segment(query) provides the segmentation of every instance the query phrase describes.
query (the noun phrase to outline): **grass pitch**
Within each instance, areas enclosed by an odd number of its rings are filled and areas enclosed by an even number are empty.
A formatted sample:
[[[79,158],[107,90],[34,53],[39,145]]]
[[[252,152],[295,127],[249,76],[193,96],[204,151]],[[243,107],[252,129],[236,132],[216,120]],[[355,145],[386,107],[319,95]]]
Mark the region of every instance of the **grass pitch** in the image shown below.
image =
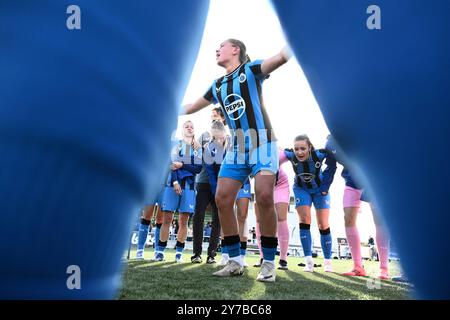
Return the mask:
[[[262,283],[255,280],[259,269],[252,266],[260,259],[258,255],[247,255],[246,260],[249,265],[242,277],[218,278],[211,276],[219,268],[218,263],[211,265],[204,263],[207,257],[203,256],[204,262],[200,264],[192,264],[190,260],[191,252],[187,251],[183,254],[184,263],[178,264],[174,262],[174,250],[166,250],[166,261],[162,262],[139,261],[131,259],[124,262],[125,266],[123,274],[123,286],[118,295],[118,299],[175,300],[266,300],[330,299],[377,300],[383,299],[392,300],[412,299],[413,290],[409,285],[396,283],[391,281],[382,281],[375,278],[378,271],[378,262],[365,261],[364,265],[369,277],[344,277],[339,274],[352,268],[352,260],[333,260],[334,273],[325,273],[322,268],[316,268],[314,273],[306,273],[296,264],[303,262],[303,258],[288,257],[289,271],[277,270],[277,278],[275,283]],[[399,275],[399,265],[395,262],[390,262],[390,269],[391,276]],[[153,254],[152,250],[146,250],[145,258],[150,259]],[[323,260],[318,258],[314,262],[323,265]],[[130,257],[135,257],[135,251],[132,249]],[[215,260],[220,261],[220,253]]]

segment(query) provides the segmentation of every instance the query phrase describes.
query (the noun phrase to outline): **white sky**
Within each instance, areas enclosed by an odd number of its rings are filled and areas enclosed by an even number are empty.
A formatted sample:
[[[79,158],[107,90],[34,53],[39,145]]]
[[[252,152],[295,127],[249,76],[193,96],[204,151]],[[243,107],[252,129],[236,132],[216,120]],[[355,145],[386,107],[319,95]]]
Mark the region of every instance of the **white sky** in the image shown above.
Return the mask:
[[[215,51],[223,40],[234,38],[241,40],[246,44],[247,52],[252,60],[268,58],[278,53],[286,43],[284,35],[276,14],[268,0],[211,0],[209,12],[200,49],[184,99],[183,104],[191,103],[203,95],[215,79],[225,74],[225,70],[216,64]],[[289,62],[271,74],[270,78],[264,82],[263,90],[264,102],[280,147],[292,147],[294,137],[299,134],[306,133],[317,148],[323,147],[329,131],[307,81],[296,59],[292,58]],[[334,237],[345,237],[343,218],[342,200],[344,181],[340,176],[342,168],[339,166],[332,186],[330,190],[331,200],[330,225]],[[188,119],[194,122],[196,136],[209,129],[212,105],[195,114],[179,117],[179,126]],[[358,218],[362,241],[367,241],[369,234],[375,235],[373,223],[369,206],[363,202],[362,211]],[[283,166],[290,179],[291,188],[294,175],[292,169],[288,163]],[[297,215],[293,213],[289,219],[291,227],[298,225]],[[254,225],[254,218],[249,217],[249,227]],[[238,12],[252,13],[239,16]],[[298,232],[294,236],[298,241]],[[176,136],[180,136],[179,130]]]

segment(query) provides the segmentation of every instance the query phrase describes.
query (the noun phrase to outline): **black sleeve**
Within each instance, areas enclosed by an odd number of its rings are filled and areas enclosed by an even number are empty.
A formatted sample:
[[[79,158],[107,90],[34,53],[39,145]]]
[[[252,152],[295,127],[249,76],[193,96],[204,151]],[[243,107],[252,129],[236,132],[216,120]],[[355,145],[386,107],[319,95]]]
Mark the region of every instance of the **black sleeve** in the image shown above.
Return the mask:
[[[203,98],[209,101],[212,102],[215,100],[214,97],[212,89],[212,86],[211,86],[204,95]]]

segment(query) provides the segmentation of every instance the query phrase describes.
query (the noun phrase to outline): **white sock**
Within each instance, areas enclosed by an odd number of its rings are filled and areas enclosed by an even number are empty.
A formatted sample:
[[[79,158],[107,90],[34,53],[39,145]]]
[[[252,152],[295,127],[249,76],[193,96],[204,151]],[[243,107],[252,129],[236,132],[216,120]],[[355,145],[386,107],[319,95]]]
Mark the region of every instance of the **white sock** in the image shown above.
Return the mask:
[[[229,259],[238,263],[239,263],[240,266],[243,266],[243,262],[241,256],[239,255],[235,257],[230,257]]]
[[[229,254],[227,253],[223,253],[222,256],[224,259],[228,260],[229,258]]]
[[[263,264],[264,262],[269,263],[274,266],[275,266],[275,260],[271,261],[267,260],[263,260]]]

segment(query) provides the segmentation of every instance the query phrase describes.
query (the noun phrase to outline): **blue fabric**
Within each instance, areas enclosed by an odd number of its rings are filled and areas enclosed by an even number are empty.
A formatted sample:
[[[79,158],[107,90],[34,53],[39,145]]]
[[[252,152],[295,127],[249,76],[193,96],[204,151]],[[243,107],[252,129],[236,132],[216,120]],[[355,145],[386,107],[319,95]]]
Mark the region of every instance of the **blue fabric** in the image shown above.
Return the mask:
[[[222,253],[223,254],[228,254],[228,247],[225,245],[221,247]]]
[[[215,195],[217,188],[218,177],[221,166],[227,150],[221,145],[217,144],[217,142],[213,140],[205,146],[204,151],[204,163],[205,169],[207,173],[211,189],[212,194]]]
[[[285,149],[284,152],[286,157],[292,164],[295,173],[297,173],[294,181],[295,185],[304,189],[311,193],[322,192],[328,192],[334,177],[337,168],[336,165],[336,161],[334,156],[330,155],[327,149],[313,150],[311,152],[311,156],[303,162],[297,160],[294,151],[291,149]],[[322,164],[325,159],[326,169],[322,171]],[[313,156],[314,154],[318,161],[316,162]]]
[[[160,235],[161,227],[155,226],[154,239],[154,248],[155,252],[159,250],[158,248],[158,244],[160,239]]]
[[[142,250],[145,248],[145,244],[147,239],[149,227],[149,225],[145,225],[141,223],[139,226],[138,237],[138,241],[137,248],[138,250]]]
[[[251,186],[249,182],[247,183],[245,183],[239,191],[236,200],[243,198],[251,199]]]
[[[181,195],[177,195],[173,187],[166,187],[164,192],[162,206],[162,210],[165,211],[187,213],[194,215],[195,211],[196,194],[195,191],[186,186],[182,191]]]
[[[154,206],[158,204],[158,205],[162,205],[162,201],[165,188],[165,185],[161,185],[159,190],[155,195],[152,200],[148,201],[147,204],[148,205],[152,205]]]
[[[15,32],[1,32],[0,53],[0,94],[2,101],[0,112],[0,194],[2,205],[0,220],[0,253],[9,252],[2,264],[0,298],[113,298],[120,282],[120,259],[126,246],[135,214],[149,196],[157,192],[158,184],[151,179],[165,167],[165,156],[169,149],[170,134],[176,127],[176,114],[196,57],[208,8],[207,1],[168,1],[155,3],[148,1],[76,1],[82,10],[82,30],[66,30],[61,16],[71,2],[64,0],[25,1],[5,1],[0,12],[0,29]],[[444,201],[428,201],[432,198],[447,199],[450,168],[444,165],[427,173],[427,187],[417,182],[416,161],[401,161],[403,156],[412,154],[419,144],[425,150],[439,150],[439,159],[447,159],[450,154],[449,142],[450,66],[449,20],[450,2],[446,0],[377,0],[382,12],[383,30],[367,30],[366,25],[368,1],[291,0],[273,2],[286,35],[301,65],[330,130],[348,159],[350,170],[364,186],[372,191],[373,200],[388,225],[399,252],[405,273],[415,286],[420,297],[450,299],[450,273],[423,272],[435,258],[435,252],[448,252],[448,216],[441,214],[447,209]],[[82,290],[69,290],[64,286],[67,266],[80,265],[84,281]],[[450,270],[450,254],[440,256],[440,270]],[[418,233],[428,240],[411,246],[411,241]],[[399,156],[401,165],[392,165],[392,150]],[[22,227],[19,235],[11,227],[11,220]],[[22,252],[25,243],[29,250],[26,256]],[[417,251],[422,253],[421,259],[416,258]],[[421,219],[426,211],[428,219]],[[428,250],[431,242],[435,250]],[[44,276],[48,283],[42,286]]]
[[[262,60],[257,60],[242,64],[229,74],[220,78],[215,80],[204,96],[204,98],[214,103],[219,103],[231,132],[234,147],[243,147],[247,151],[268,143],[275,140],[273,135],[271,123],[266,113],[262,100],[262,82],[268,77],[262,73],[261,68]],[[249,136],[249,139],[239,141],[235,138],[242,133]]]
[[[226,246],[227,248],[226,250],[230,258],[231,258],[235,257],[240,256],[240,244],[238,241],[237,243],[230,245]]]
[[[165,169],[171,133],[177,126],[177,113],[196,58],[208,9],[208,1],[202,0],[192,3],[179,0],[160,2],[141,0],[131,1],[81,0],[75,1],[81,10],[81,30],[67,30],[66,25],[66,9],[74,1],[62,0],[25,1],[2,1],[0,13],[0,97],[0,195],[2,206],[0,217],[0,252],[9,258],[3,260],[0,275],[0,298],[44,298],[67,299],[114,298],[120,284],[122,257],[128,243],[135,214],[151,196],[158,192],[159,181],[153,179]],[[81,270],[81,290],[67,288],[67,267],[76,264]],[[20,232],[11,227],[11,223],[21,225]]]
[[[299,233],[300,235],[300,239],[302,246],[304,254],[304,256],[312,256],[312,242],[311,233],[309,229],[308,230],[304,229],[300,229]]]
[[[261,146],[253,150],[249,153],[239,152],[235,150],[232,152],[227,152],[224,160],[220,168],[219,177],[230,178],[245,183],[249,176],[254,176],[263,170],[269,171],[276,175],[279,166],[278,151],[276,142],[272,142]]]
[[[177,246],[176,249],[176,254],[180,254],[181,255],[183,253],[184,249],[184,247],[181,247]]]
[[[182,187],[185,184],[189,184],[192,189],[195,183],[195,176],[201,172],[202,166],[202,149],[196,150],[190,145],[187,145],[185,141],[181,141],[172,149],[171,156],[171,162],[182,162],[182,167],[176,170],[171,171],[167,181],[167,186],[172,186],[174,181],[178,181]]]
[[[381,8],[381,30],[370,30],[366,27],[367,7],[374,3],[367,1],[292,0],[288,1],[272,1],[286,36],[306,76],[330,131],[349,161],[349,168],[361,184],[370,191],[371,199],[383,217],[397,246],[405,273],[415,286],[419,297],[450,299],[450,276],[448,272],[424,272],[435,259],[435,253],[449,252],[447,228],[450,222],[450,216],[441,214],[448,210],[445,201],[430,201],[430,199],[449,199],[450,166],[438,164],[439,170],[427,170],[425,185],[417,176],[417,161],[411,161],[419,145],[426,150],[439,150],[439,159],[447,159],[450,155],[450,128],[448,124],[450,99],[448,91],[450,87],[450,41],[450,21],[448,17],[450,2],[446,0],[425,1],[421,0],[378,0],[375,4]],[[440,255],[439,270],[450,270],[450,254]],[[411,241],[419,234],[426,240],[411,246]],[[417,260],[417,252],[422,254]]]
[[[267,261],[273,261],[275,260],[275,256],[277,251],[277,248],[269,248],[263,247],[261,248],[263,255],[263,259]]]
[[[332,253],[332,238],[331,233],[325,235],[321,234],[320,239],[321,237],[321,245],[325,260],[326,259],[331,259]]]
[[[323,195],[320,193],[311,193],[302,188],[300,188],[295,185],[293,188],[295,200],[295,207],[304,206],[310,206],[310,208],[314,202],[315,209],[330,209],[330,194]]]

